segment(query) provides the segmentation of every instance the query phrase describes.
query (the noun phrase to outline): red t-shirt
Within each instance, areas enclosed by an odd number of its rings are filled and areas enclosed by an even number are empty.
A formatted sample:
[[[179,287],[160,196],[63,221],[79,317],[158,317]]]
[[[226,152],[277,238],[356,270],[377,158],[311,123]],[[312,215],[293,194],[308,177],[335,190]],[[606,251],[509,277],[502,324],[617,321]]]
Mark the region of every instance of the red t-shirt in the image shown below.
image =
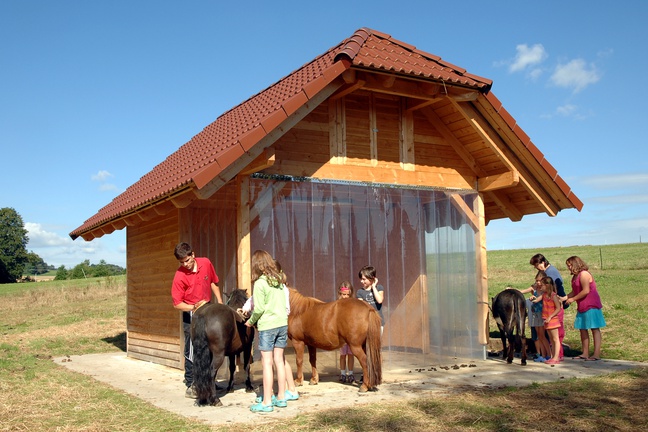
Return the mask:
[[[179,267],[175,274],[172,286],[172,297],[174,306],[182,302],[191,305],[195,304],[201,300],[210,301],[212,296],[211,283],[218,284],[219,280],[214,268],[212,264],[208,258],[200,258],[195,258],[197,269],[196,273],[181,266]]]

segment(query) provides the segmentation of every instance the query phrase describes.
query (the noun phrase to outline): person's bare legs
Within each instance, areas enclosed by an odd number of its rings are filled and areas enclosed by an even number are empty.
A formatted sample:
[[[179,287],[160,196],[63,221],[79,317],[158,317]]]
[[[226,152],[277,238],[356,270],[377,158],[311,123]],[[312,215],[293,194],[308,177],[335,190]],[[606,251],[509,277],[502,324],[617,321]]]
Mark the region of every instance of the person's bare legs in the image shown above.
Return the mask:
[[[602,336],[600,328],[594,328],[596,329],[591,329],[593,341],[594,350],[592,356],[589,357],[599,359],[601,358],[601,352]]]
[[[545,334],[545,330],[544,326],[535,326],[538,340],[539,349],[540,347],[539,352],[542,357],[552,357],[550,346]]]
[[[560,350],[559,331],[557,327],[556,329],[552,329],[548,330],[549,336],[551,338],[552,358],[553,361],[559,361],[560,359]]]
[[[587,329],[580,329],[580,336],[582,345],[583,357],[588,358],[589,356],[589,334]]]
[[[284,366],[286,378],[287,388],[290,392],[295,393],[297,393],[294,379],[292,370],[290,365],[286,360],[284,356]]]
[[[273,372],[273,351],[261,351],[262,365],[263,387],[263,404],[266,406],[272,406],[273,383],[274,379]]]
[[[273,351],[274,363],[276,367],[278,387],[277,400],[285,400],[286,378],[286,373],[284,355],[284,349],[275,347]],[[265,385],[265,376],[264,378],[264,387]],[[264,396],[265,394],[265,388],[264,390]]]

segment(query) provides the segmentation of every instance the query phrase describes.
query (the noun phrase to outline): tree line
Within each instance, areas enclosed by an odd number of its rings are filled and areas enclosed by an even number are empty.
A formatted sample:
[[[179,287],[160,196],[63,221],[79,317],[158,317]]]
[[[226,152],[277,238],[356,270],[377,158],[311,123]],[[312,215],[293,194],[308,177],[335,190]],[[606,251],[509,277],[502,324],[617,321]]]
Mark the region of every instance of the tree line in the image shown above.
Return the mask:
[[[55,270],[54,266],[48,264],[37,254],[32,251],[27,251],[28,238],[22,217],[14,208],[0,208],[0,283],[11,283],[34,280],[33,277]],[[103,260],[96,264],[90,264],[89,260],[86,260],[70,269],[62,265],[57,270],[55,280],[75,279],[108,276],[123,274],[127,271],[119,266],[108,264]]]

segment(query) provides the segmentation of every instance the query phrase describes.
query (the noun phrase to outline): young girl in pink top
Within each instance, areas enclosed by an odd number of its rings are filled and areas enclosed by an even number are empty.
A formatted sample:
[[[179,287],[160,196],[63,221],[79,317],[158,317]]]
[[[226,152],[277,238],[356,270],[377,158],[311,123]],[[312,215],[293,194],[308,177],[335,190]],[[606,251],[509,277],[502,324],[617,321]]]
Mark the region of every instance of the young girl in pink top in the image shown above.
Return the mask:
[[[579,356],[587,361],[599,360],[601,357],[601,348],[602,338],[600,329],[607,326],[602,311],[602,303],[593,277],[589,271],[587,264],[578,256],[572,256],[566,260],[566,264],[572,275],[572,280],[571,282],[572,290],[566,297],[562,298],[568,304],[575,302],[577,303],[577,312],[574,324],[574,328],[579,330],[582,344],[583,355]],[[588,330],[591,330],[594,348],[592,356],[589,356],[589,352],[590,340]]]
[[[345,344],[340,350],[340,377],[339,379],[340,383],[354,383],[355,379],[353,370],[354,368],[354,356],[349,347],[348,344]],[[354,289],[350,281],[343,281],[338,288],[338,299],[353,298]]]
[[[549,335],[552,357],[544,363],[546,364],[553,365],[560,363],[560,342],[559,335],[560,321],[558,315],[562,308],[562,304],[557,294],[554,280],[550,277],[546,276],[541,279],[541,288],[540,286],[541,295],[531,300],[534,302],[542,301],[542,316],[545,329]]]

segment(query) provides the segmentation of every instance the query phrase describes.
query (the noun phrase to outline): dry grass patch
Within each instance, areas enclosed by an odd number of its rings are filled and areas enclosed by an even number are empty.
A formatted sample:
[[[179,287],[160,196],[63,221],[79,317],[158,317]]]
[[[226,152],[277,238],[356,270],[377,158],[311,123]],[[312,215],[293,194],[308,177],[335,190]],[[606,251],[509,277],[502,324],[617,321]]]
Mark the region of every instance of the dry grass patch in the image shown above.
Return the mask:
[[[637,431],[648,422],[648,366],[626,372],[591,379],[576,379],[521,388],[491,389],[466,388],[463,392],[450,395],[425,397],[406,402],[391,403],[387,402],[318,412],[302,415],[291,421],[259,425],[240,425],[238,429],[259,432],[279,432],[313,430],[324,431],[364,431],[371,430],[395,432],[452,431],[541,431],[553,430],[568,431]],[[224,431],[229,429],[222,427],[213,430]]]

